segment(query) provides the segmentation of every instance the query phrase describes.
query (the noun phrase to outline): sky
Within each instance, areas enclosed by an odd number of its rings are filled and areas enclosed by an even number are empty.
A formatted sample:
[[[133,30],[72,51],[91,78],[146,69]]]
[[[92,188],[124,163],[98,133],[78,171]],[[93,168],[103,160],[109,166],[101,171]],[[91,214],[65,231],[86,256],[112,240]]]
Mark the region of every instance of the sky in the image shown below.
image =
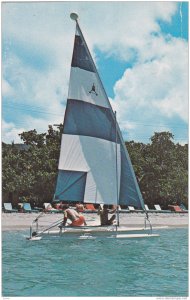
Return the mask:
[[[68,90],[69,78],[75,31],[75,23],[69,17],[71,12],[77,12],[79,16],[79,23],[94,60],[112,106],[117,113],[117,119],[125,140],[148,143],[154,132],[171,131],[174,135],[174,142],[183,144],[188,143],[188,2],[152,2],[146,1],[136,2],[132,1],[110,2],[91,2],[69,1],[65,2],[2,2],[2,141],[8,143],[21,141],[18,134],[35,128],[39,133],[47,131],[49,125],[58,124],[63,122]]]

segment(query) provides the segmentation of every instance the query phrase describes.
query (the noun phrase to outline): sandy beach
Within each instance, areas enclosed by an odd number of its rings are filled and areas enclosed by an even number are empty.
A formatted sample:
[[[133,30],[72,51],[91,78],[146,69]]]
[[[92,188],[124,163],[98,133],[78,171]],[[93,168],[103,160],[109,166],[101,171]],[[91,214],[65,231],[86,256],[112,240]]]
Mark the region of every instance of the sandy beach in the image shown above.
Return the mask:
[[[18,230],[28,230],[32,222],[40,213],[2,213],[1,219],[2,229],[4,231],[11,230],[9,231]],[[161,226],[176,227],[187,227],[189,223],[188,213],[150,213],[149,216],[153,227]],[[125,225],[129,227],[144,227],[144,219],[145,215],[142,213],[120,213],[120,225]],[[62,214],[55,214],[45,213],[39,220],[39,226],[47,226],[52,223],[58,221],[62,219]],[[87,225],[99,225],[99,216],[95,213],[84,213],[87,223]]]

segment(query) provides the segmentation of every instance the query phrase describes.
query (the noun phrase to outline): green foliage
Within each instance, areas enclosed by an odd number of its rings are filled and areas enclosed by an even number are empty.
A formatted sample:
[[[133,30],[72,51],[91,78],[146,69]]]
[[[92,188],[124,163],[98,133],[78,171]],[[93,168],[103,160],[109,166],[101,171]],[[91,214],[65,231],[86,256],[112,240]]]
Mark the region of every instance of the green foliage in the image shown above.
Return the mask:
[[[50,125],[47,133],[39,134],[34,130],[20,134],[21,139],[28,148],[19,151],[15,144],[9,145],[3,144],[2,149],[2,183],[3,193],[7,194],[11,192],[17,195],[26,201],[34,200],[38,206],[45,202],[51,202],[54,192],[57,174],[58,163],[63,125],[61,123],[55,131]],[[169,132],[160,132],[153,135],[149,144],[137,143],[133,141],[126,142],[126,144],[145,203],[152,207],[155,203],[159,204],[166,209],[168,204],[175,202],[179,204],[182,202],[188,207],[188,145],[173,144],[173,135]]]
[[[140,187],[145,202],[151,207],[156,203],[160,204],[163,208],[167,208],[168,204],[171,204],[175,202],[179,204],[182,202],[188,207],[188,145],[183,146],[178,144],[175,145],[172,140],[174,136],[169,132],[161,132],[159,133],[155,133],[151,138],[151,143],[147,145],[133,142],[126,143],[126,144]]]
[[[2,181],[4,195],[11,192],[17,194],[19,198],[35,199],[36,204],[40,205],[45,202],[50,202],[53,197],[55,185],[60,148],[61,139],[62,125],[59,125],[58,130],[54,130],[50,125],[47,134],[37,134],[36,130],[25,132],[19,135],[25,144],[30,146],[25,150],[18,150],[14,144],[8,145],[3,144],[2,151],[3,162],[2,165],[3,172]]]

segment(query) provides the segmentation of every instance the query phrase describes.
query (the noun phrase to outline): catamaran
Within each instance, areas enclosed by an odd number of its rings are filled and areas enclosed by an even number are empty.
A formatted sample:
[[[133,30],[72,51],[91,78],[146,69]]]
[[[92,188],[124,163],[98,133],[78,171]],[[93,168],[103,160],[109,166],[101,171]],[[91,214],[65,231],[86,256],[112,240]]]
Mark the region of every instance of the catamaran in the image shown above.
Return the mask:
[[[67,226],[59,228],[61,221],[56,222],[52,224],[40,231],[38,229],[38,220],[41,215],[34,220],[30,230],[30,240],[38,240],[45,236],[49,236],[57,234],[63,237],[77,237],[83,239],[100,237],[117,238],[148,237],[159,236],[152,233],[152,227],[144,203],[128,152],[125,145],[119,126],[117,122],[116,115],[112,108],[97,70],[81,30],[78,21],[78,15],[75,13],[71,13],[70,18],[76,22],[76,27],[73,53],[71,65],[69,89],[64,121],[56,187],[53,201],[58,202],[63,201],[81,203],[103,204],[114,205],[118,207],[122,205],[134,206],[143,210],[145,214],[145,226],[142,228],[128,228],[119,224],[119,212],[117,209],[117,220],[116,224],[109,226],[85,226],[75,227]]]

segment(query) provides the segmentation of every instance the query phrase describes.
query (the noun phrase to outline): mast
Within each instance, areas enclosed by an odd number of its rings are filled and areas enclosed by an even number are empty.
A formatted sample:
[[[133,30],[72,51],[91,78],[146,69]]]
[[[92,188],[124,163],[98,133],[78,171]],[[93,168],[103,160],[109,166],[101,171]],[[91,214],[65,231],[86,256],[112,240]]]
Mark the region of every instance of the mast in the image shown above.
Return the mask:
[[[124,152],[125,157],[128,162],[129,168],[132,176],[136,191],[138,195],[139,200],[142,208],[145,210],[144,203],[144,201],[139,187],[137,182],[135,174],[133,168],[128,152],[126,148],[125,143],[118,125],[116,120],[115,119],[115,114],[110,103],[106,92],[103,84],[101,80],[100,76],[98,72],[95,64],[87,45],[80,27],[77,18],[78,20],[78,15],[75,13],[71,13],[70,15],[71,19],[75,21],[81,36],[86,47],[86,49],[93,65],[95,71],[101,87],[107,100],[107,103],[110,109],[111,116],[116,126],[117,132],[117,140],[119,139]]]
[[[58,169],[58,175],[55,194],[55,201],[80,201],[89,203],[121,204],[136,205],[144,207],[142,196],[140,192],[133,168],[114,113],[96,67],[78,23],[78,15],[71,12],[70,16],[76,23],[75,39],[71,64],[70,82],[65,115]]]
[[[117,159],[117,121],[116,110],[115,112],[115,123],[116,139],[116,190],[117,206],[117,212],[116,210],[117,218],[117,226],[119,226],[119,202],[118,187],[118,167],[117,162],[118,164]]]

